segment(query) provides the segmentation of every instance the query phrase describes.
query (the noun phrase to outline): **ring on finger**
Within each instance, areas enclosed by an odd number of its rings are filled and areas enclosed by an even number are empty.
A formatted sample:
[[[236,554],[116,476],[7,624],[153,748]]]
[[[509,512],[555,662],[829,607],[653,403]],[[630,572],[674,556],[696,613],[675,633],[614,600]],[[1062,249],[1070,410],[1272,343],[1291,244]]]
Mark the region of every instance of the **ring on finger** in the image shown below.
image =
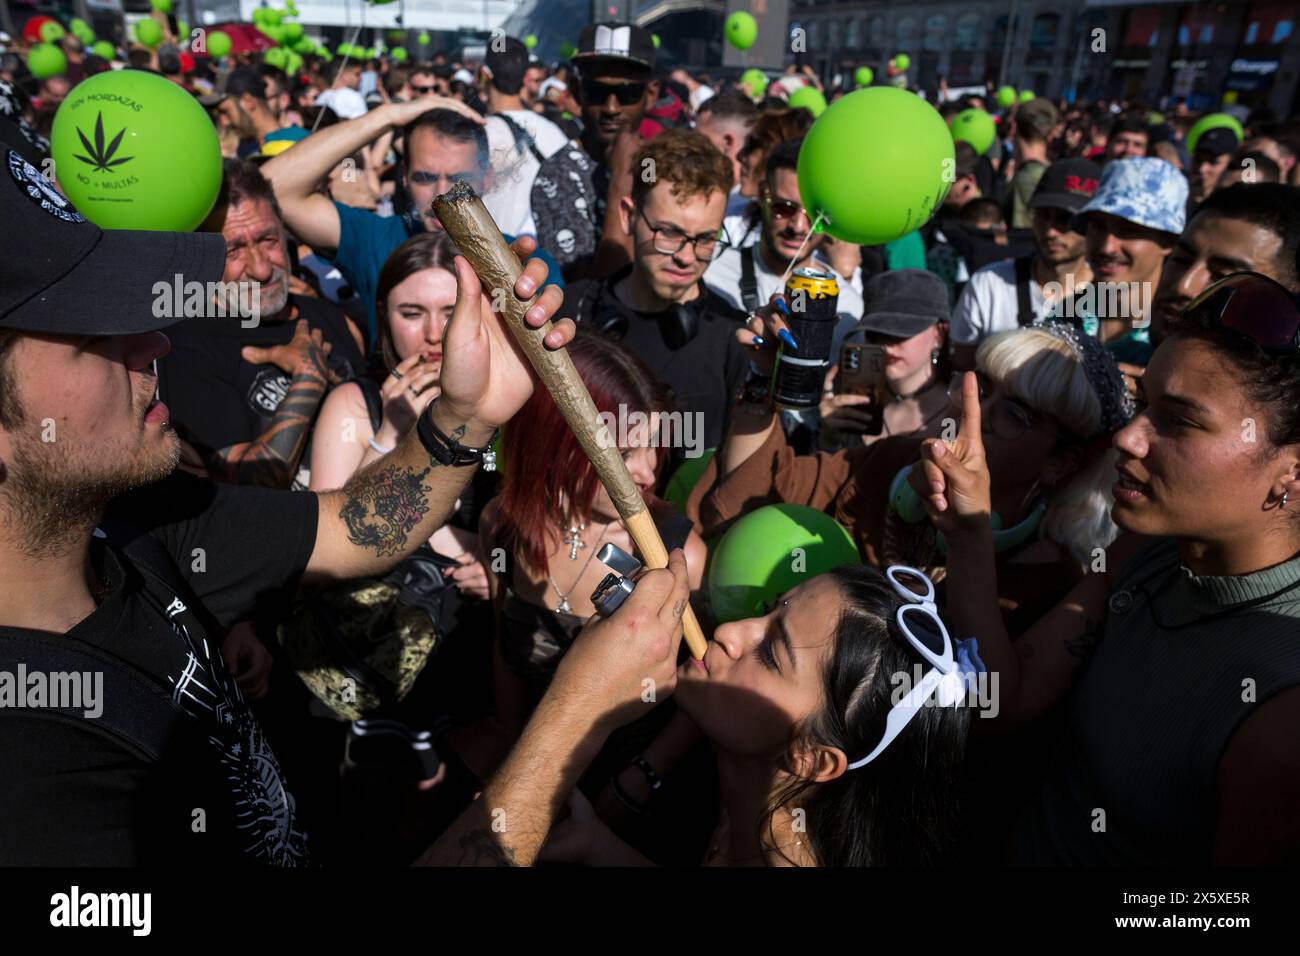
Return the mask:
[[[398,369],[393,369],[391,373],[392,377],[400,381],[403,377],[402,373]]]

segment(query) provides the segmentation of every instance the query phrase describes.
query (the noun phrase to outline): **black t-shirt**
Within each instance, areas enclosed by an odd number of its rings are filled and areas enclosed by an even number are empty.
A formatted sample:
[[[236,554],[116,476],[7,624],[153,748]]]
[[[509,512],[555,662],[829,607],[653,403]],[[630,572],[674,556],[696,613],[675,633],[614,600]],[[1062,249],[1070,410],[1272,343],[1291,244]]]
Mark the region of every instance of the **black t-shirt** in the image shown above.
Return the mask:
[[[115,532],[111,544],[97,537],[91,547],[91,563],[110,592],[93,613],[68,632],[66,637],[107,655],[157,687],[176,709],[173,745],[156,764],[146,760],[88,718],[69,719],[47,711],[8,709],[0,719],[0,865],[133,865],[155,863],[253,862],[289,866],[306,863],[306,840],[292,796],[263,733],[219,655],[223,630],[261,605],[284,597],[306,567],[316,539],[317,500],[314,494],[216,484],[181,472],[159,482],[117,499],[110,508],[103,526],[148,533],[158,565],[171,560],[174,590],[142,570],[138,544],[127,554]],[[39,638],[42,632],[0,627],[0,642],[16,634]]]
[[[172,344],[170,353],[159,363],[159,395],[170,411],[171,422],[181,436],[205,455],[230,446],[254,440],[268,429],[291,384],[291,377],[273,364],[252,365],[240,355],[242,346],[273,347],[291,342],[298,319],[305,319],[312,330],[320,328],[324,340],[333,346],[328,359],[330,368],[346,381],[364,370],[364,360],[348,330],[344,315],[336,305],[315,298],[292,296],[290,302],[298,308],[297,318],[282,322],[261,322],[257,327],[242,328],[240,318],[191,320],[169,327],[166,332]]]
[[[631,272],[631,265],[603,280],[589,280],[568,284],[561,314],[590,325],[618,339],[670,388],[678,411],[703,414],[703,448],[716,448],[720,444],[735,396],[746,376],[748,360],[744,349],[733,337],[746,316],[701,283],[701,293],[695,300],[662,313],[638,312],[619,300],[612,287]],[[694,336],[683,342],[683,326],[692,322],[697,326]]]

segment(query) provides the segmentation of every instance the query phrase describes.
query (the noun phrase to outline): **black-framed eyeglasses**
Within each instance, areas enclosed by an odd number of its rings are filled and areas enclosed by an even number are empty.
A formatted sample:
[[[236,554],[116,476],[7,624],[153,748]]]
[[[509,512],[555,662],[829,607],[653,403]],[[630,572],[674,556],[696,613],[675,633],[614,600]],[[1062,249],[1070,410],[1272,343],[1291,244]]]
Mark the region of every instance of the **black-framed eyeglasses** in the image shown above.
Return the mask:
[[[644,96],[647,86],[645,82],[608,83],[585,77],[581,83],[584,104],[597,105],[605,103],[612,94],[621,106],[630,106],[640,101]]]
[[[1213,327],[1230,331],[1250,339],[1269,355],[1285,355],[1300,349],[1300,298],[1274,280],[1262,274],[1244,271],[1231,274],[1209,286],[1188,305],[1181,315],[1180,322],[1203,322]]]
[[[657,253],[668,255],[677,255],[688,242],[692,244],[695,257],[702,261],[712,261],[726,246],[721,228],[714,233],[702,233],[693,237],[671,224],[658,224],[650,222],[641,211],[640,216],[651,230],[653,247]]]
[[[411,84],[411,88],[417,95],[429,95],[434,93],[437,89],[437,85],[421,85]]]

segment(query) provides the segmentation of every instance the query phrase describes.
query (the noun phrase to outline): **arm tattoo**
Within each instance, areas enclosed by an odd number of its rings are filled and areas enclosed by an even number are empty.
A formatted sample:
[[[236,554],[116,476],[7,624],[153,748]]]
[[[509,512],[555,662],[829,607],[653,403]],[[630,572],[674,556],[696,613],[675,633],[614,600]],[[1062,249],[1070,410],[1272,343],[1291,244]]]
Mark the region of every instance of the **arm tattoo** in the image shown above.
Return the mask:
[[[276,411],[270,427],[254,441],[218,451],[209,465],[209,471],[220,480],[269,487],[286,488],[290,485],[306,445],[307,437],[325,391],[325,379],[312,371],[302,371],[294,377],[292,384]]]
[[[378,557],[406,553],[409,533],[422,521],[428,510],[427,493],[432,489],[422,481],[431,469],[427,468],[417,474],[413,469],[388,466],[375,471],[367,470],[348,483],[344,490],[345,501],[339,514],[349,530],[349,539],[353,544],[373,550]]]
[[[1104,630],[1102,623],[1085,617],[1085,625],[1082,633],[1076,637],[1065,639],[1064,644],[1066,651],[1072,656],[1080,660],[1086,660],[1092,655],[1103,636]]]
[[[500,844],[491,831],[479,829],[462,836],[458,842],[462,852],[457,865],[487,865],[498,867],[518,867],[512,848]]]

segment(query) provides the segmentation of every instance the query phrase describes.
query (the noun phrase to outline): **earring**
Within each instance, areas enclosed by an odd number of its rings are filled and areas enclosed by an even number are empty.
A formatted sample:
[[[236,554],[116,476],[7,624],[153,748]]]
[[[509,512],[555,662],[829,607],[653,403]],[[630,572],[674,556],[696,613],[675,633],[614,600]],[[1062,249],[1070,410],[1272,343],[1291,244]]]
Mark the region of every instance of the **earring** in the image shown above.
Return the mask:
[[[937,350],[932,350],[931,363],[932,367],[937,367],[939,363],[939,350],[935,349]]]
[[[1285,490],[1284,491],[1279,502],[1279,510],[1285,510],[1288,501],[1289,492]]]

